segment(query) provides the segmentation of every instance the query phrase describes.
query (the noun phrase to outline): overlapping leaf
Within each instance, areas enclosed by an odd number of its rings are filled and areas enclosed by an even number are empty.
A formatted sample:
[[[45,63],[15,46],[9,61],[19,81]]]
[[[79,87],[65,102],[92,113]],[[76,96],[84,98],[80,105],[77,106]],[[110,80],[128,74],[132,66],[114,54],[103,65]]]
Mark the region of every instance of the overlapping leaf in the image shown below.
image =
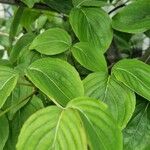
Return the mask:
[[[150,4],[149,0],[138,0],[140,1],[136,1],[128,5],[119,12],[113,17],[113,21],[112,24],[114,29],[124,32],[133,33],[143,32],[149,29],[150,29]]]
[[[150,142],[150,108],[150,103],[144,100],[137,100],[137,104],[135,112],[131,120],[127,126],[124,130],[124,150],[149,150]]]
[[[102,10],[98,8],[75,8],[71,11],[69,19],[72,27],[76,35],[82,43],[83,42],[88,42],[92,45],[93,45],[97,48],[98,48],[103,52],[105,52],[108,48],[110,45],[113,36],[111,26],[111,21],[107,13]]]
[[[92,71],[102,71],[107,72],[107,66],[104,55],[103,54],[99,49],[95,49],[95,48],[91,46],[87,43],[80,42],[80,43],[75,44],[72,48],[72,52],[74,57],[76,58],[78,62],[86,68]]]
[[[117,79],[118,80],[122,82],[130,88],[136,92],[140,95],[144,97],[149,100],[150,100],[150,66],[146,64],[141,61],[133,59],[134,60],[130,60],[124,59],[126,60],[119,61],[113,68],[113,73]]]
[[[36,2],[37,3],[41,1],[42,0],[20,0],[23,2],[29,7],[32,8]]]
[[[7,98],[10,94],[14,88],[17,82],[18,76],[18,74],[12,69],[8,67],[4,66],[0,66],[0,108],[2,107],[5,102]]]
[[[135,97],[133,92],[121,83],[117,82],[117,81],[113,76],[109,76],[103,73],[94,73],[90,75],[82,82],[84,83],[85,93],[87,96],[102,100],[103,101],[108,104],[110,110],[112,114],[117,121],[119,125],[123,128],[126,126],[133,113],[135,106]]]
[[[46,149],[54,150],[58,149],[65,150],[87,150],[89,145],[91,150],[97,150],[101,149],[108,150],[122,150],[122,138],[121,131],[116,123],[107,109],[106,105],[99,101],[94,99],[86,98],[76,98],[68,103],[67,107],[65,109],[61,109],[55,106],[51,106],[41,110],[36,113],[30,117],[24,125],[21,131],[18,142],[17,146],[17,150],[30,148],[32,150],[48,150]],[[88,143],[86,142],[88,138]],[[31,146],[32,143],[32,148]]]
[[[31,99],[24,107],[20,108],[20,110],[14,115],[12,120],[9,122],[10,128],[9,126],[9,131],[11,134],[10,133],[6,144],[5,145],[4,150],[16,150],[16,146],[19,134],[22,127],[26,120],[33,114],[40,109],[44,108],[43,107],[43,105],[41,99],[40,99],[34,95]]]
[[[49,58],[44,58],[46,59],[41,59],[36,61],[32,64],[31,65],[27,71],[27,75],[32,82],[43,92],[56,103],[60,103],[59,104],[64,106],[72,99],[84,95],[84,91],[83,86],[78,73],[77,72],[71,65],[66,62],[59,59]]]
[[[80,114],[87,134],[89,145],[91,150],[101,150],[99,149],[106,150],[122,150],[122,138],[121,131],[108,110],[105,104],[97,100],[89,98],[77,98],[71,101],[70,101],[67,107],[70,107],[77,110]]]
[[[57,28],[52,28],[54,29],[50,29],[41,34],[37,36],[33,42],[30,47],[30,49],[35,49],[39,52],[43,54],[49,55],[53,55],[61,53],[69,49],[71,45],[71,38],[67,32],[65,30]]]
[[[17,146],[17,150],[23,149],[38,150],[48,150],[46,149],[55,150],[59,149],[64,150],[85,150],[87,149],[86,138],[84,130],[83,125],[80,118],[78,113],[72,109],[66,109],[62,110],[56,106],[52,106],[41,110],[36,113],[31,117],[29,119],[24,125],[22,129],[20,134],[19,139]]]
[[[6,117],[7,116],[1,116],[0,119],[0,150],[4,150],[3,149],[8,138],[9,132],[9,126],[8,121]]]

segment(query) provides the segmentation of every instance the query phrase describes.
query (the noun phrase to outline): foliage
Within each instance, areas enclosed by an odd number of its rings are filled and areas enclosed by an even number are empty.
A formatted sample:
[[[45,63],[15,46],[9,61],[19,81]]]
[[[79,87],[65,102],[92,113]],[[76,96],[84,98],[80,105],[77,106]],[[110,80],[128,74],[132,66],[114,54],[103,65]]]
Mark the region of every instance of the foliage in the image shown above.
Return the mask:
[[[150,91],[150,48],[142,46],[145,40],[149,40],[150,26],[150,4],[149,0],[129,0],[127,1],[107,0],[21,0],[21,6],[10,6],[14,17],[1,18],[0,21],[0,150],[103,150],[149,150],[150,148]]]

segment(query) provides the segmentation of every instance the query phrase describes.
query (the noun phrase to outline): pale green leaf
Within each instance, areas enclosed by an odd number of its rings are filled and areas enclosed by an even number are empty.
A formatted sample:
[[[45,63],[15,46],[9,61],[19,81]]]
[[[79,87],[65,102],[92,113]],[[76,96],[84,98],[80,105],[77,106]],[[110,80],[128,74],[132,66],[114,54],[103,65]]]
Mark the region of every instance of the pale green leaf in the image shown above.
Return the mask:
[[[103,103],[97,100],[90,98],[76,98],[68,103],[67,108],[72,108],[79,111],[81,117],[84,124],[85,129],[87,134],[90,150],[122,150],[122,136],[121,131],[116,122],[113,118],[108,110],[106,105]]]
[[[104,11],[98,8],[92,8],[94,7],[89,8],[83,7],[85,8],[75,8],[71,11],[69,19],[72,27],[76,35],[82,43],[83,42],[87,42],[104,52],[108,49],[111,43],[113,35],[111,27],[111,21],[107,13]]]
[[[113,67],[113,71],[112,72],[118,80],[122,82],[134,91],[145,98],[149,100],[150,100],[150,66],[141,61],[134,59],[133,60],[129,59],[130,60],[125,59],[120,61]]]
[[[64,106],[72,99],[84,95],[84,91],[81,79],[80,78],[78,73],[71,65],[64,61],[59,59],[51,58],[46,58],[35,61],[32,65],[31,63],[31,65],[27,71],[27,75],[32,82],[44,93],[57,104],[63,105]]]
[[[4,66],[0,66],[0,108],[2,107],[5,102],[7,98],[15,87],[16,83],[17,83],[18,75],[14,70],[8,67]]]
[[[23,150],[27,149],[34,150],[63,150],[87,150],[86,138],[85,133],[82,122],[79,115],[75,110],[71,109],[66,109],[62,110],[59,108],[55,106],[51,106],[41,110],[36,113],[30,117],[24,125],[19,136],[19,138],[17,146],[17,150]]]
[[[86,68],[92,71],[102,71],[107,72],[107,66],[105,58],[103,54],[99,49],[95,49],[95,48],[91,46],[87,43],[86,43],[81,42],[76,44],[72,47],[72,52],[74,57],[75,57],[78,62]]]
[[[133,33],[143,32],[149,29],[150,29],[150,1],[148,0],[142,0],[140,1],[136,1],[126,6],[113,17],[112,25],[114,29],[124,32]]]
[[[138,100],[137,103],[136,109],[134,114],[131,120],[127,126],[124,130],[124,150],[149,150],[150,142],[150,108],[150,102],[148,102],[144,100]]]
[[[32,84],[25,80],[21,80],[17,82],[20,83],[16,85],[16,86],[7,100],[4,106],[3,105],[4,109],[6,109],[12,106],[16,106],[12,108],[8,113],[9,120],[13,120],[12,119],[15,113],[19,110],[28,102],[30,98],[26,98],[33,94],[34,90],[34,86],[33,88],[31,85]]]
[[[135,108],[135,96],[133,92],[128,88],[121,83],[117,82],[117,81],[113,76],[109,76],[103,73],[92,73],[94,74],[90,74],[86,79],[85,77],[84,82],[83,80],[85,91],[85,95],[101,100],[107,104],[108,104],[110,111],[121,127],[121,128],[125,128],[133,113]]]
[[[49,55],[53,55],[61,53],[69,49],[71,45],[71,38],[68,33],[64,30],[59,28],[52,28],[37,36],[33,42],[30,47],[30,49],[35,49],[39,52],[43,54]]]
[[[8,121],[6,117],[7,116],[1,116],[0,119],[0,150],[4,150],[3,149],[8,138],[9,132],[9,126]]]

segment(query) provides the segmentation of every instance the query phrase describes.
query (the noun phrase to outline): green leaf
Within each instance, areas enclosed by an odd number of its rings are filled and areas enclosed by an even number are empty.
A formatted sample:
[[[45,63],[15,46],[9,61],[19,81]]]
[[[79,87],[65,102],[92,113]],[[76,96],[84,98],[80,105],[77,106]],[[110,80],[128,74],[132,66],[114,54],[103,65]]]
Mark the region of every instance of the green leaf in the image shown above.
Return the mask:
[[[108,49],[111,43],[113,35],[111,27],[111,21],[107,13],[102,10],[98,8],[75,8],[71,11],[69,19],[72,27],[76,35],[82,43],[83,42],[87,42],[104,52]]]
[[[19,25],[20,25],[20,22],[22,18],[22,15],[24,11],[24,7],[20,7],[16,10],[12,23],[11,24],[9,36],[10,42],[12,45],[13,40],[17,33]]]
[[[38,150],[48,150],[46,149],[55,150],[59,150],[57,149],[64,150],[86,150],[86,139],[84,130],[82,122],[79,115],[75,110],[71,109],[66,109],[62,110],[59,108],[55,106],[51,106],[41,110],[36,113],[30,117],[24,125],[19,136],[19,138],[17,146],[17,150],[23,149]]]
[[[107,0],[72,0],[73,4],[75,7],[86,6],[90,6],[101,7],[107,5],[106,1],[107,3]]]
[[[80,113],[86,131],[89,144],[90,148],[90,150],[122,150],[122,136],[121,131],[108,110],[106,105],[103,103],[97,100],[89,98],[77,98],[69,102],[67,108],[72,108],[76,110]]]
[[[4,66],[0,66],[0,108],[2,108],[2,107],[5,102],[7,98],[15,87],[16,83],[17,83],[18,75],[14,70],[8,67]]]
[[[88,150],[87,140],[86,139],[91,137],[89,144],[91,150],[98,150],[102,149],[109,150],[122,150],[122,136],[121,131],[107,109],[107,106],[101,102],[94,99],[88,98],[76,98],[68,103],[67,107],[65,109],[61,109],[55,106],[51,106],[41,110],[32,115],[24,124],[20,134],[17,146],[17,150],[23,149],[40,150],[40,149],[45,150],[50,149],[57,150],[55,149],[68,150]]]
[[[124,32],[133,33],[143,32],[149,29],[150,29],[150,4],[149,0],[143,0],[139,1],[136,1],[128,5],[116,14],[113,18],[112,25],[114,29]]]
[[[150,100],[150,66],[146,64],[141,61],[133,59],[133,60],[128,59],[130,60],[125,59],[120,61],[113,67],[113,71],[112,72],[118,80],[122,82],[127,86],[140,95],[149,100]]]
[[[30,83],[25,80],[20,80],[22,81],[18,81],[18,83],[12,92],[10,97],[7,100],[3,108],[4,109],[6,109],[13,106],[16,106],[12,108],[8,113],[9,120],[13,120],[12,119],[15,113],[27,103],[30,99],[30,97],[28,97],[34,93],[34,89],[31,85],[31,83]]]
[[[3,150],[3,146],[4,147],[6,142],[8,138],[9,132],[9,126],[8,121],[6,117],[7,116],[1,116],[0,119],[0,150]]]
[[[37,36],[33,42],[30,47],[30,49],[35,49],[39,52],[43,54],[49,55],[53,55],[61,53],[69,49],[71,45],[71,38],[68,33],[64,30],[59,28],[52,28]]]
[[[63,105],[64,106],[72,99],[84,95],[84,91],[81,79],[80,78],[78,73],[71,65],[64,61],[59,59],[51,58],[45,58],[36,61],[30,65],[29,69],[27,71],[27,75],[32,82],[44,93],[57,104]]]
[[[72,4],[72,0],[65,0],[65,3],[64,0],[42,0],[42,2],[43,2],[51,8],[58,12],[63,13],[67,13],[68,14],[73,6]]]
[[[42,0],[20,0],[23,2],[30,8],[32,8],[36,2],[37,3],[41,1]]]
[[[108,104],[110,111],[121,127],[121,128],[125,128],[133,113],[135,108],[135,96],[133,92],[128,88],[121,83],[117,82],[117,81],[113,76],[109,76],[103,73],[95,73],[91,74],[83,80],[85,91],[85,95],[94,98],[99,99]]]
[[[16,150],[16,145],[20,131],[25,121],[33,114],[38,110],[42,108],[43,108],[43,106],[42,102],[37,96],[33,96],[31,100],[23,107],[14,115],[12,120],[10,121],[9,122],[10,126],[10,130],[9,128],[11,134],[9,134],[9,137],[6,144],[5,145],[4,150]]]
[[[40,15],[41,14],[40,10],[36,9],[25,8],[23,13],[21,19],[20,23],[22,26],[23,27],[29,32],[33,32],[31,31],[36,29],[33,28],[33,24]]]
[[[124,150],[149,150],[150,142],[150,123],[150,102],[148,102],[144,100],[139,101],[138,99],[136,109],[133,116],[131,120],[127,126],[124,130]]]
[[[35,35],[31,33],[26,33],[28,34],[23,35],[17,42],[13,47],[10,54],[10,61],[13,63],[17,60],[20,55],[26,51],[28,51],[29,47],[31,43],[35,37]]]
[[[72,47],[72,52],[74,57],[75,57],[78,62],[86,68],[92,71],[102,71],[107,72],[107,66],[105,58],[103,54],[99,49],[95,49],[95,48],[91,46],[87,43],[86,43],[81,42],[76,44]]]

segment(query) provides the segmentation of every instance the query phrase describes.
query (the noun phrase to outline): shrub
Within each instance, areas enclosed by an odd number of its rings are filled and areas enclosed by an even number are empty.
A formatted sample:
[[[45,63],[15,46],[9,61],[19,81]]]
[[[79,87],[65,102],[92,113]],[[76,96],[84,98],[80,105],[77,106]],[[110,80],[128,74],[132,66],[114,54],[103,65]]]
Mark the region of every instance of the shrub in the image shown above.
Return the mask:
[[[16,4],[19,6],[11,6],[11,15],[14,10],[14,17],[2,18],[0,21],[1,38],[0,43],[1,47],[0,64],[0,150],[101,150],[149,150],[150,148],[150,84],[150,47],[142,46],[145,40],[149,41],[150,17],[150,4],[149,0],[132,0],[128,1],[106,0],[47,0],[24,0],[20,1],[0,1]]]

